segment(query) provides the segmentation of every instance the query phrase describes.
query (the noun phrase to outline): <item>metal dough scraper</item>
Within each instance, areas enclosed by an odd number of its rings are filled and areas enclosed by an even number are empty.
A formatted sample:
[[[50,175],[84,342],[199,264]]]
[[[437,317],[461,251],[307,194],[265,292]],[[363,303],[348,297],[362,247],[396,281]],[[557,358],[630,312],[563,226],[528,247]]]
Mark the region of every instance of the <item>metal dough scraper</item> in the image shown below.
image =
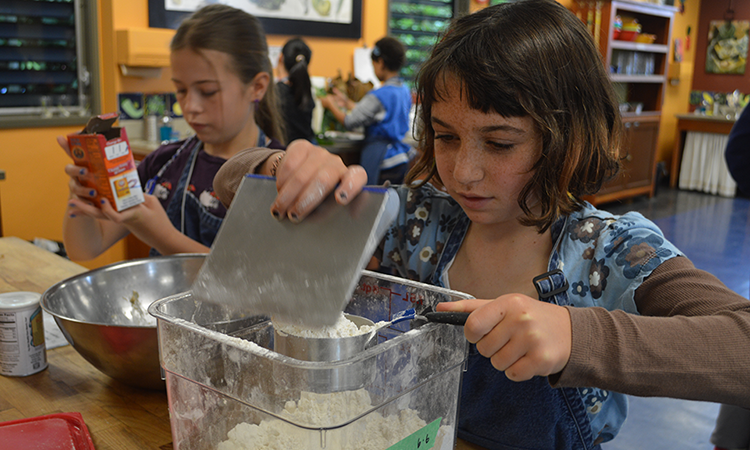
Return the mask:
[[[354,291],[361,274],[398,211],[399,199],[391,189],[367,187],[346,206],[338,205],[331,193],[312,214],[296,225],[288,220],[278,221],[269,212],[277,193],[275,179],[248,174],[242,181],[207,257],[192,287],[193,296],[198,300],[225,305],[232,309],[273,316],[288,322],[311,326],[329,326],[334,325]]]

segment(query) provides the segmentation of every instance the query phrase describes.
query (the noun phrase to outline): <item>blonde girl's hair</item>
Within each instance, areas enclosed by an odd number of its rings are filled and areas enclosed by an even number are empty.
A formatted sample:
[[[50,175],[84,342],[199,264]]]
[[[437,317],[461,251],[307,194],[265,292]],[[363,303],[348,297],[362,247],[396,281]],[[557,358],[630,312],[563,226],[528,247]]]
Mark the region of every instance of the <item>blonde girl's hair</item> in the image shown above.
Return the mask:
[[[200,9],[183,21],[177,30],[170,46],[171,51],[187,48],[197,52],[201,50],[211,50],[223,52],[231,57],[233,69],[243,83],[250,83],[258,73],[265,72],[270,76],[269,86],[263,98],[259,101],[255,115],[256,124],[271,138],[284,142],[283,124],[275,91],[275,86],[265,33],[259,21],[255,16],[236,8],[219,4],[213,4]]]

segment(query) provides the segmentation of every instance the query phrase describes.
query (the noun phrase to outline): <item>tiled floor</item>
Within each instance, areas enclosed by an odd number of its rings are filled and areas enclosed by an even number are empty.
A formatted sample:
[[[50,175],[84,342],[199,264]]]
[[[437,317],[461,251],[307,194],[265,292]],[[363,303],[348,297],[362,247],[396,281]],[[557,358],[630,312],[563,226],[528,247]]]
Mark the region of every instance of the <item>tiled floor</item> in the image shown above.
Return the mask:
[[[729,199],[701,193],[676,190],[661,187],[653,199],[640,198],[628,203],[600,205],[600,208],[619,214],[632,210],[638,211],[656,223],[662,230],[667,238],[692,260],[696,267],[713,273],[729,287],[745,297],[749,296],[750,284],[750,199],[742,198]],[[670,399],[631,397],[629,416],[619,435],[611,442],[602,446],[606,450],[662,449],[667,450],[712,450],[713,446],[709,440],[719,408],[718,404]]]

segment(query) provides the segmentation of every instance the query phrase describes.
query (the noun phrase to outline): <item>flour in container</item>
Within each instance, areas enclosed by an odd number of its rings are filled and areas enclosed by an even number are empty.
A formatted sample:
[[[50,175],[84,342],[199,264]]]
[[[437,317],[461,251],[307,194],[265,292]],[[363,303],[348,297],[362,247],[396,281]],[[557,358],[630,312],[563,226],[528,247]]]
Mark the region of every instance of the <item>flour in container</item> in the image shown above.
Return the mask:
[[[371,412],[360,419],[346,426],[325,431],[325,450],[385,450],[426,426],[426,422],[419,417],[417,411],[408,408],[385,417],[377,412]],[[218,445],[217,450],[291,450],[316,449],[320,448],[320,432],[299,427],[287,422],[275,419],[267,419],[258,424],[240,423],[228,432],[228,439]],[[303,423],[307,426],[316,425],[322,428],[337,423],[341,409],[354,410],[364,413],[372,408],[371,400],[368,392],[364,389],[359,390],[319,394],[302,391],[299,402],[288,401],[280,415],[284,419],[297,423]],[[453,427],[441,426],[433,449],[440,450],[452,448]]]
[[[289,335],[306,338],[337,338],[357,336],[371,332],[375,327],[366,325],[359,327],[353,322],[344,316],[343,311],[334,326],[315,327],[315,328],[306,327],[296,324],[285,323],[274,319],[273,323],[274,329]]]

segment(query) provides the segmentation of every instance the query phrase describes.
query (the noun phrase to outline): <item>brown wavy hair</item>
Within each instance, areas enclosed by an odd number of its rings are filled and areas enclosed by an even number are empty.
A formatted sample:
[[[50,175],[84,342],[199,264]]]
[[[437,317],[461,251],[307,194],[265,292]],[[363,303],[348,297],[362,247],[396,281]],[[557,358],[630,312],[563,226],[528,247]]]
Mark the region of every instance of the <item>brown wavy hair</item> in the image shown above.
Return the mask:
[[[170,51],[188,48],[199,53],[202,50],[211,50],[223,52],[231,57],[233,69],[243,83],[250,83],[258,73],[265,72],[270,76],[270,82],[265,94],[259,103],[255,115],[255,120],[259,127],[270,137],[283,143],[285,139],[281,115],[275,91],[275,86],[265,33],[258,19],[245,11],[221,4],[214,4],[203,7],[184,20],[178,28],[170,44]]]
[[[581,20],[554,0],[523,0],[489,7],[455,20],[434,48],[430,58],[422,67],[417,78],[417,97],[420,109],[414,129],[421,129],[419,139],[421,154],[406,179],[407,183],[434,179],[442,183],[436,169],[434,154],[434,131],[430,121],[432,103],[446,99],[444,90],[448,77],[458,79],[461,84],[462,94],[472,108],[486,112],[493,111],[505,117],[531,117],[542,139],[542,154],[532,169],[535,173],[519,194],[518,202],[524,213],[521,223],[544,232],[560,215],[568,215],[583,206],[582,196],[597,192],[605,181],[615,176],[620,166],[618,155],[622,138],[622,125],[617,99],[599,53],[590,34]],[[536,215],[528,204],[537,199],[542,210]]]

